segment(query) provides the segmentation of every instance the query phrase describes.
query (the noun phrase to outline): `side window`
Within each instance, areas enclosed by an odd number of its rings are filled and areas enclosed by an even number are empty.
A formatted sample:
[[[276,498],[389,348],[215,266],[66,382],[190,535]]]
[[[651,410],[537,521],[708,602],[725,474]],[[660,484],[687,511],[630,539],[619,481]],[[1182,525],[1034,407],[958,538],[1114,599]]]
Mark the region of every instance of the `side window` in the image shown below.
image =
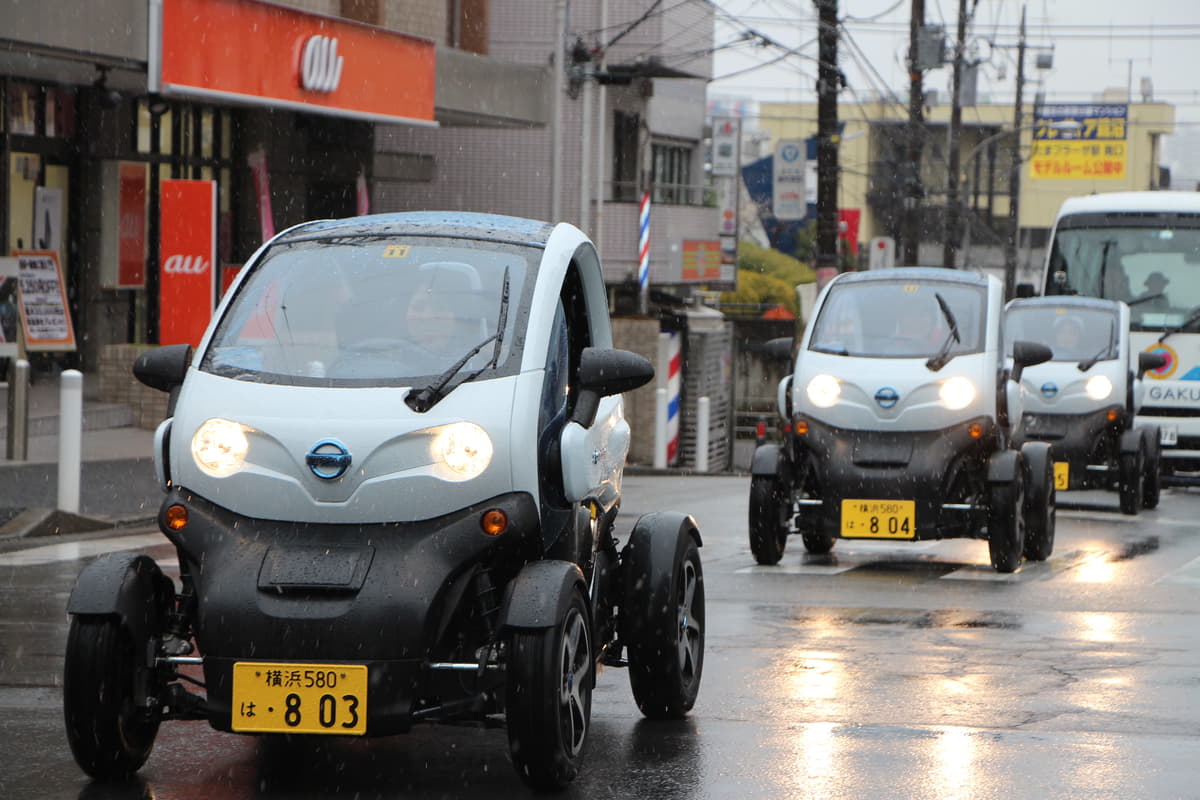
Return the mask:
[[[567,274],[560,295],[560,306],[564,311],[566,320],[568,367],[568,411],[573,410],[578,391],[576,377],[580,366],[582,353],[585,348],[591,345],[591,333],[587,313],[587,304],[583,286],[576,269],[573,264]]]
[[[546,365],[542,396],[540,401],[538,430],[543,432],[566,407],[569,363],[568,334],[566,316],[561,299],[556,308]]]

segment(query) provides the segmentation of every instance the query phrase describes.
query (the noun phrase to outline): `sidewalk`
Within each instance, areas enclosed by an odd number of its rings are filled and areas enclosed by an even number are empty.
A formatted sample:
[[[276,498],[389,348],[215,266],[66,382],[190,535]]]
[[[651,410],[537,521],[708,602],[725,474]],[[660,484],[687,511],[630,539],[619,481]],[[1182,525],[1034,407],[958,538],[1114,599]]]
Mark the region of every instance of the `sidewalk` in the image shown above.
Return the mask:
[[[161,496],[154,474],[152,453],[153,431],[133,427],[130,406],[101,403],[96,398],[97,376],[83,375],[83,429],[81,447],[80,506],[78,515],[56,511],[58,486],[60,381],[57,375],[36,373],[29,391],[27,459],[20,461],[8,460],[8,383],[0,382],[0,499],[0,540],[150,523],[156,514]]]

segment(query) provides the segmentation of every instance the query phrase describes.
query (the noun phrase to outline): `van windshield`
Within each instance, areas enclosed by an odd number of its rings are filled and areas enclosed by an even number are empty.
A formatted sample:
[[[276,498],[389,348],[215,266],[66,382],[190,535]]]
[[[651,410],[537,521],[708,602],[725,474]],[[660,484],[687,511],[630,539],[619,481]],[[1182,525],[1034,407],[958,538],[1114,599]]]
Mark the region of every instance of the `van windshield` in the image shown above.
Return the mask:
[[[410,385],[440,374],[480,344],[492,340],[464,365],[462,370],[512,371],[506,366],[524,338],[512,334],[526,316],[528,288],[542,252],[526,246],[452,238],[379,236],[341,236],[276,244],[256,263],[226,310],[200,365],[202,370],[241,380],[302,385]],[[494,345],[507,275],[510,302],[498,355]]]
[[[1060,227],[1053,242],[1049,259],[1046,294],[1082,295],[1123,301],[1130,306],[1131,330],[1159,331],[1181,324],[1200,304],[1200,221],[1199,217],[1191,226],[1130,224],[1126,227]]]

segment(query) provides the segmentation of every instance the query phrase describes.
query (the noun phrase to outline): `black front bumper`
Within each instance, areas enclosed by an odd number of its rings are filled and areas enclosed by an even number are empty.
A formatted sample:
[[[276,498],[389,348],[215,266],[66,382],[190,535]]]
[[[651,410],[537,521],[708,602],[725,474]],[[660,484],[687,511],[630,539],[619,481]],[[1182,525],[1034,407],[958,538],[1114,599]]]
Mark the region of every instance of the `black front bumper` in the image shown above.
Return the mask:
[[[998,432],[992,419],[979,417],[942,429],[927,431],[891,432],[839,428],[808,420],[807,434],[792,434],[794,463],[808,463],[808,486],[796,487],[821,501],[820,505],[801,501],[798,520],[800,531],[841,537],[842,500],[912,500],[915,505],[915,525],[912,538],[918,540],[978,536],[986,515],[985,499],[988,459],[998,446]],[[971,436],[971,426],[977,426],[978,436]]]
[[[235,661],[368,665],[368,735],[406,731],[417,706],[442,702],[426,668],[431,659],[473,658],[487,625],[474,612],[481,577],[498,592],[540,548],[539,517],[534,499],[526,493],[506,494],[442,517],[411,523],[360,525],[307,524],[245,518],[177,487],[169,492],[160,512],[160,528],[178,547],[184,581],[195,589],[193,631],[204,665],[208,720],[216,729],[231,730],[232,670]],[[505,511],[510,522],[505,534],[488,537],[480,528],[480,515],[493,507]],[[166,509],[177,505],[187,508],[188,524],[176,532],[166,522]]]

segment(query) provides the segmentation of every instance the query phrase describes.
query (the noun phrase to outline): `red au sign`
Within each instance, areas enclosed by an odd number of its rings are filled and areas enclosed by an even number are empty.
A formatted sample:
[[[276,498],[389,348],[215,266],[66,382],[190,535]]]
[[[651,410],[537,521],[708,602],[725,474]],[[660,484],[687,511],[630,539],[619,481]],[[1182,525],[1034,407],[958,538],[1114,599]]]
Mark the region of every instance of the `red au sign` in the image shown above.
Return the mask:
[[[161,222],[159,312],[159,344],[185,344],[198,345],[210,320],[215,303],[216,217],[216,183],[209,180],[163,180],[160,185]]]

